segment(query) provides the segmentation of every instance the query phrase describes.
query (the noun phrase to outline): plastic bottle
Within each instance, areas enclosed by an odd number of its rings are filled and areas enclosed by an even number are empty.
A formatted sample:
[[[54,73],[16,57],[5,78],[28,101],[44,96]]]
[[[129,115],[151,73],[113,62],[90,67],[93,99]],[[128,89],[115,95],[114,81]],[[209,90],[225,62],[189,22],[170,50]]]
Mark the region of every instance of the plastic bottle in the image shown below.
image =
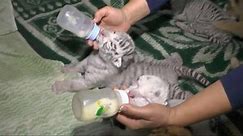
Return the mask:
[[[87,16],[74,7],[70,5],[65,5],[61,10],[58,15],[57,18],[57,24],[61,26],[62,28],[67,30],[75,34],[80,37],[92,40],[95,40],[97,37],[100,31],[100,29],[96,24],[96,23],[92,21],[92,19]]]
[[[88,122],[98,120],[102,118],[105,118],[110,117],[116,114],[119,110],[121,105],[124,104],[129,103],[129,98],[125,90],[119,90],[113,91],[112,89],[108,88],[104,88],[102,89],[97,89],[86,91],[81,91],[77,93],[73,96],[72,103],[72,109],[75,116],[77,120]]]

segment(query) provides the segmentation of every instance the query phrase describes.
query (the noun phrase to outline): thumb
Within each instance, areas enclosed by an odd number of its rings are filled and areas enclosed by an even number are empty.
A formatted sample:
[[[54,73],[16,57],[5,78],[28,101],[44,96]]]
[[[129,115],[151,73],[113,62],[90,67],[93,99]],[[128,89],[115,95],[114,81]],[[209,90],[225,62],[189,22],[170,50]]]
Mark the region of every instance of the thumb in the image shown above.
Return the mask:
[[[148,108],[147,110],[146,106],[144,107],[140,107],[129,104],[125,104],[127,105],[123,105],[121,108],[121,111],[123,114],[132,118],[141,119],[146,119],[150,116],[149,113]]]
[[[105,7],[100,9],[96,12],[93,20],[97,23],[101,21],[101,19],[109,14],[108,10],[109,12],[109,7],[107,6]]]

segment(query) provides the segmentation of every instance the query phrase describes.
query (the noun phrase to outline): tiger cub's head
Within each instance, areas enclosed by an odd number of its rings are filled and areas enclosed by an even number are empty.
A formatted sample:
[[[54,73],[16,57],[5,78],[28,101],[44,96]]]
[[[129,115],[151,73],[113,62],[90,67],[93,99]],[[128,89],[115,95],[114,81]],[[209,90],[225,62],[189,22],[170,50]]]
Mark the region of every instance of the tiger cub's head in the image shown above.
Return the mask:
[[[133,55],[135,49],[135,45],[132,39],[127,33],[123,32],[119,32],[103,31],[102,34],[104,36],[102,36],[97,39],[99,47],[99,54],[103,60],[104,59],[106,61],[110,61],[112,64],[118,68],[123,67],[121,66],[126,65],[125,63],[131,59]]]

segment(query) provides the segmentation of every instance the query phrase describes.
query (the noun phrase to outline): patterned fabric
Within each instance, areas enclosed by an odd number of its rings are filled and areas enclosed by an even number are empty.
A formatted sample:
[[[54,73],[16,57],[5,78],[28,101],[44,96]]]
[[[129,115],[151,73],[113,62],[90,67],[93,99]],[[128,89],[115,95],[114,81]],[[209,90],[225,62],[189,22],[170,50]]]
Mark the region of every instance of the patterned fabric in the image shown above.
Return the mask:
[[[23,68],[21,78],[16,82],[8,82],[12,85],[9,89],[6,83],[0,85],[1,89],[0,98],[6,98],[0,100],[0,134],[63,134],[68,135],[81,134],[95,134],[91,132],[100,132],[106,129],[106,134],[110,134],[108,129],[110,126],[106,124],[91,125],[91,127],[79,127],[83,124],[76,121],[71,114],[71,95],[67,94],[62,96],[54,96],[48,88],[53,80],[60,76],[57,70],[62,65],[56,61],[46,60],[33,53],[31,57],[27,56],[21,57],[18,66]],[[157,59],[162,59],[177,51],[183,59],[185,65],[205,74],[211,82],[215,81],[227,73],[230,69],[230,59],[235,55],[242,63],[243,57],[242,48],[243,44],[239,39],[235,39],[227,46],[221,46],[206,42],[205,39],[183,32],[175,25],[169,10],[161,10],[151,15],[136,23],[129,31],[133,38],[139,51],[145,54],[150,55]],[[19,32],[23,35],[26,40],[37,53],[44,58],[61,61],[64,63],[76,62],[82,59],[90,53],[91,49],[85,44],[84,40],[60,28],[56,23],[56,17],[59,11],[65,4],[69,4],[73,5],[91,17],[96,10],[106,5],[110,5],[118,8],[123,6],[127,2],[123,0],[32,0],[12,0],[12,4],[14,9],[14,13]],[[222,131],[217,130],[218,134],[222,133],[225,135],[242,135],[236,126],[226,116],[222,116],[222,119],[218,122]],[[181,80],[181,85],[184,89],[189,90],[195,93],[202,88],[193,82]],[[34,65],[30,71],[35,72],[37,68],[46,75],[41,77],[30,74],[31,78],[24,75],[29,64]],[[9,40],[18,37],[12,45],[17,45],[18,41],[25,40],[18,34],[8,38]],[[9,61],[9,67],[17,67],[13,62],[18,61],[18,57]],[[224,7],[224,1],[218,0],[217,2],[220,6]],[[28,50],[27,43],[23,43],[26,48],[19,49],[19,51]],[[0,48],[1,51],[10,50],[10,45],[5,48]],[[7,100],[7,96],[13,96],[8,98],[13,100],[7,102],[2,100]],[[9,59],[12,57],[5,57],[0,56],[3,59]],[[19,84],[20,88],[16,88],[16,84]],[[8,74],[3,77],[11,77]],[[44,65],[50,66],[47,69]],[[5,93],[10,91],[11,94]],[[6,40],[6,37],[1,38]],[[25,86],[22,85],[25,81]],[[5,67],[5,71],[8,67]]]
[[[151,55],[157,59],[162,59],[177,51],[182,57],[185,65],[195,69],[205,74],[208,78],[212,82],[224,75],[230,70],[230,59],[235,55],[239,60],[243,59],[243,54],[239,53],[242,46],[242,41],[235,39],[227,46],[221,46],[206,42],[206,39],[182,32],[182,30],[175,26],[174,21],[171,14],[168,13],[168,10],[162,10],[155,13],[136,23],[130,30],[131,35],[132,35],[139,50],[143,53]],[[111,5],[115,7],[121,7],[126,2],[122,0],[116,1],[102,0],[104,1],[86,0],[81,1],[77,0],[30,0],[12,0],[16,15],[17,24],[20,31],[31,45],[42,57],[50,59],[60,60],[66,63],[75,62],[84,58],[92,50],[85,44],[84,40],[60,28],[56,23],[56,17],[61,7],[66,4],[71,4],[75,6],[80,10],[84,12],[91,17],[97,9],[106,5]],[[195,93],[201,87],[189,81],[184,81],[181,85]],[[219,1],[219,5],[223,5],[223,3]]]

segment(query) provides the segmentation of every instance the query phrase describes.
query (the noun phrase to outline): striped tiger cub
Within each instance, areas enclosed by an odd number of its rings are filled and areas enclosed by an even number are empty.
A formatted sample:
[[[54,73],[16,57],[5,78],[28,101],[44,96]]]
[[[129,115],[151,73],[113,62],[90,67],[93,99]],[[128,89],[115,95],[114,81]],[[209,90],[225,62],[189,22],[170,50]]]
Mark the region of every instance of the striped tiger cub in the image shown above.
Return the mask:
[[[178,78],[181,77],[191,78],[195,80],[205,86],[209,85],[209,81],[203,76],[199,73],[189,68],[182,65],[182,60],[179,54],[175,53],[171,54],[171,56],[163,60],[156,60],[151,57],[139,54],[135,49],[135,45],[131,37],[127,33],[123,32],[112,32],[102,31],[102,37],[98,37],[97,42],[99,46],[99,49],[93,52],[87,57],[82,61],[77,64],[70,64],[64,67],[62,71],[65,72],[76,72],[80,73],[80,77],[75,79],[66,80],[60,81],[56,81],[52,86],[52,90],[57,93],[68,92],[72,92],[86,90],[96,87],[113,87],[130,86],[132,83],[134,81],[143,75],[154,75],[166,81],[171,87],[178,88]]]
[[[223,21],[234,21],[235,17],[232,16],[222,9],[217,5],[211,1],[209,0],[186,0],[182,1],[172,0],[171,3],[174,8],[173,10],[175,14],[174,18],[175,20],[175,25],[177,26],[186,32],[188,32],[204,38],[208,39],[208,41],[215,43],[219,45],[226,45],[230,42],[232,38],[232,34],[221,30],[216,27],[215,28],[214,22]]]

